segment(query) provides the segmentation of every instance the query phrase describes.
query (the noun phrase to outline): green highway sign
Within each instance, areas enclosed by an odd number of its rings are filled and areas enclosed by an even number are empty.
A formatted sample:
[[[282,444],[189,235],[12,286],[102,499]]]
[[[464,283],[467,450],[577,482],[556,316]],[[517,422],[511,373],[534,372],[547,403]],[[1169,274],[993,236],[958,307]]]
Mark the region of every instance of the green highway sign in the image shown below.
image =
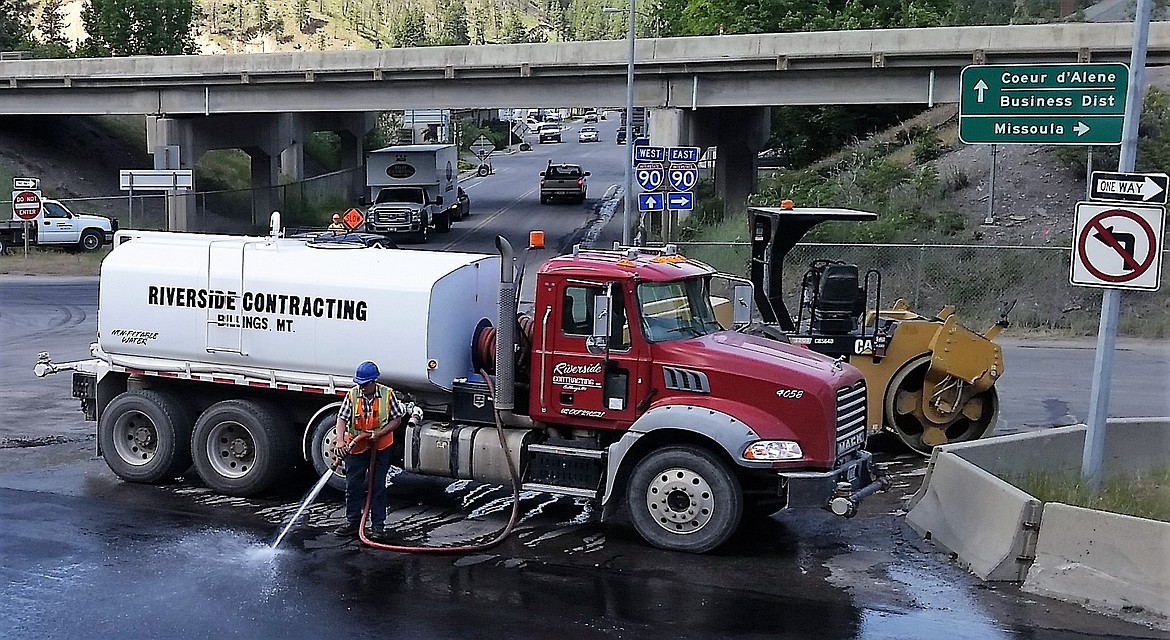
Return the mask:
[[[970,66],[963,69],[960,82],[959,137],[965,143],[1080,145],[1120,145],[1129,76],[1128,65],[1116,63]]]

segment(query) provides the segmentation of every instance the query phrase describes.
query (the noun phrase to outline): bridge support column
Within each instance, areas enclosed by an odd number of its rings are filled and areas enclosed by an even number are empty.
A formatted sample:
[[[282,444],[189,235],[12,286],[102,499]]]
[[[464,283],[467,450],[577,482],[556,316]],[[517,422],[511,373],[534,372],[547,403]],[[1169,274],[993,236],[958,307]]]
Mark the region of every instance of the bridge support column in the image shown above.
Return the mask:
[[[279,153],[274,154],[263,148],[257,147],[248,147],[243,150],[250,156],[251,164],[252,211],[251,216],[253,226],[263,226],[267,224],[268,218],[271,213],[280,209],[281,199],[278,194],[279,186],[278,182],[279,172]]]
[[[147,120],[147,152],[153,152],[155,148],[165,146],[179,146],[179,165],[173,168],[192,170],[202,152],[195,149],[195,128],[191,119],[182,118],[150,117]],[[194,191],[185,193],[177,192],[167,192],[165,205],[166,215],[165,228],[172,231],[189,231],[194,229],[197,212],[196,199]]]
[[[757,188],[757,154],[765,145],[770,134],[770,109],[766,107],[722,107],[698,110],[698,127],[700,146],[716,146],[715,181],[716,192],[724,202],[725,216],[742,216],[746,211],[748,197]]]

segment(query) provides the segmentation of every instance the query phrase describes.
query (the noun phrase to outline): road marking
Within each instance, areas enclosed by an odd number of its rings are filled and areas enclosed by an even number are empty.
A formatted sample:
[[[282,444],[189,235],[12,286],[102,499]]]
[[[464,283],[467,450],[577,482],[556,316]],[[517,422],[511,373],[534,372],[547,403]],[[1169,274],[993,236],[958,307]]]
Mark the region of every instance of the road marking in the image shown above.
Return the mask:
[[[482,219],[478,224],[471,228],[465,230],[463,236],[448,243],[442,246],[440,250],[445,251],[453,249],[473,231],[477,231],[530,196],[538,189],[535,187],[529,190],[518,197],[486,218]]]

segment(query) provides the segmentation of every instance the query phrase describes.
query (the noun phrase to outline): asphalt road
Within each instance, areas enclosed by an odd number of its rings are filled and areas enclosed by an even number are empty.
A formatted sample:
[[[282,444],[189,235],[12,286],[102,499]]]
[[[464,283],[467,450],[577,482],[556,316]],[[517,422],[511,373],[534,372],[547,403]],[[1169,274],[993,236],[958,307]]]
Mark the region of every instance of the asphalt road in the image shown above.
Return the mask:
[[[1020,592],[1011,585],[982,585],[905,527],[902,505],[920,484],[925,462],[887,443],[877,453],[895,478],[894,488],[863,503],[861,516],[847,522],[820,511],[792,511],[748,525],[722,549],[701,557],[649,549],[624,521],[601,523],[588,505],[535,492],[521,496],[521,520],[513,536],[491,551],[469,556],[417,556],[367,550],[326,533],[342,519],[339,495],[323,494],[279,550],[269,547],[312,481],[307,473],[276,496],[252,501],[214,495],[192,477],[164,487],[121,483],[94,454],[94,424],[82,421],[66,374],[37,380],[30,373],[37,351],[50,351],[58,361],[85,357],[96,328],[96,279],[2,277],[0,281],[0,378],[5,392],[0,405],[0,633],[4,640],[54,638],[365,637],[458,638],[940,638],[1002,639],[1167,638],[1170,634]],[[469,183],[474,215],[433,246],[485,251],[500,231],[521,247],[531,222],[546,228],[553,248],[572,246],[594,225],[606,186],[620,181],[621,164],[586,156],[622,153],[603,132],[603,142],[584,150],[571,141],[496,160],[497,174]],[[1085,414],[1093,353],[1091,341],[1046,342],[1006,340],[1000,432],[1058,424]],[[399,474],[392,479],[389,524],[400,543],[430,545],[485,540],[503,525],[510,505],[506,488]],[[1116,360],[1114,415],[1166,414],[1170,356],[1162,343],[1125,343]],[[535,191],[536,173],[553,156],[580,161],[594,173],[586,205],[539,205]],[[615,231],[612,219],[598,237]]]

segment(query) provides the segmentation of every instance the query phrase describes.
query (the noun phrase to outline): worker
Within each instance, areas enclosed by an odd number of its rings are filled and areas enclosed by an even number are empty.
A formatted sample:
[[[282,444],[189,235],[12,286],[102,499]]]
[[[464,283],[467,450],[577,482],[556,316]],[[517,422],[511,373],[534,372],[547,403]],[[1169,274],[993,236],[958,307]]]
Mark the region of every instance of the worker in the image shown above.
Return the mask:
[[[377,382],[380,372],[375,362],[365,361],[358,366],[353,380],[355,384],[345,396],[340,407],[336,424],[336,440],[344,463],[345,485],[345,523],[333,531],[336,536],[352,537],[358,533],[368,485],[367,474],[370,470],[371,457],[369,450],[372,443],[375,450],[373,471],[373,493],[370,499],[369,521],[371,538],[376,539],[382,537],[386,507],[386,480],[391,460],[390,447],[394,440],[394,431],[405,421],[406,409],[390,387]]]
[[[331,223],[328,228],[328,230],[333,232],[336,234],[345,233],[349,232],[346,226],[342,221],[340,214],[333,214]]]

